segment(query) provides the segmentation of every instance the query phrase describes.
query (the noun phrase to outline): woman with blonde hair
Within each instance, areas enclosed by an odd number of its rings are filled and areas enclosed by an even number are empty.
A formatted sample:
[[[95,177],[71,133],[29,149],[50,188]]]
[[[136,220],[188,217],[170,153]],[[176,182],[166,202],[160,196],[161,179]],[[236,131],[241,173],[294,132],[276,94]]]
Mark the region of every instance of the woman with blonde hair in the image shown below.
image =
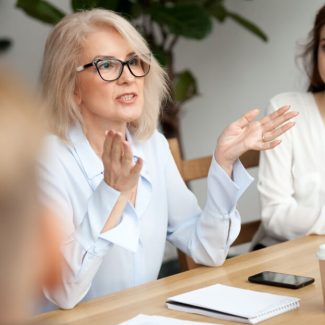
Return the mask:
[[[259,121],[255,121],[258,110],[251,111],[225,129],[218,141],[208,178],[208,192],[206,206],[201,210],[194,195],[188,190],[178,171],[164,136],[156,130],[161,103],[167,96],[166,75],[150,51],[145,41],[129,22],[114,12],[98,9],[68,15],[56,25],[47,40],[42,69],[43,94],[51,109],[51,134],[47,140],[48,156],[42,163],[44,200],[60,214],[65,224],[66,236],[62,248],[65,261],[61,286],[56,290],[44,290],[48,299],[62,308],[72,308],[81,300],[100,296],[156,279],[162,262],[166,239],[201,264],[213,266],[222,264],[230,246],[240,231],[240,217],[235,204],[252,180],[237,158],[249,149],[263,150],[270,149],[280,144],[276,138],[294,125],[287,121],[296,115],[285,107]]]

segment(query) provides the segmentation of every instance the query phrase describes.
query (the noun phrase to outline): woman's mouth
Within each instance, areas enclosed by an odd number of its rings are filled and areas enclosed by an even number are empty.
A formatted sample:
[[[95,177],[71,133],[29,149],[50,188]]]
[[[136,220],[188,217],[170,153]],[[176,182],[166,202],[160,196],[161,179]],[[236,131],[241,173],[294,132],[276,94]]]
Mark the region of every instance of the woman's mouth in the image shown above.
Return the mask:
[[[126,93],[124,94],[123,94],[117,97],[116,98],[117,101],[124,104],[128,104],[133,103],[136,99],[137,95],[134,93]]]

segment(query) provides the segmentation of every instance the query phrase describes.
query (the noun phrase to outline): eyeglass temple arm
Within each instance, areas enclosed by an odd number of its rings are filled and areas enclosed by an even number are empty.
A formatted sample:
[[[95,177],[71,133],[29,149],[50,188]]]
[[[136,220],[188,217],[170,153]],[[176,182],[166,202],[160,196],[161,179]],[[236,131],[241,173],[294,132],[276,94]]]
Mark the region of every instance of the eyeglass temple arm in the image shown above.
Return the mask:
[[[81,72],[81,71],[85,70],[85,69],[90,67],[93,66],[93,62],[92,62],[90,63],[89,63],[85,65],[77,67],[76,70],[77,72]]]

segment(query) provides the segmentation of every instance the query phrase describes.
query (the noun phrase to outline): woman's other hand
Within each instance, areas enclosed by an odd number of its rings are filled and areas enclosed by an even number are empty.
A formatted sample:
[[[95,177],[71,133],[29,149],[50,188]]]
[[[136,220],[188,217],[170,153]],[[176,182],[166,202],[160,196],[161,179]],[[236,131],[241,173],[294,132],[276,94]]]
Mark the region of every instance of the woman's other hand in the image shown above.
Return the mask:
[[[293,111],[289,111],[290,106],[285,106],[266,116],[259,121],[255,120],[259,113],[258,109],[251,110],[236,121],[230,124],[222,133],[218,138],[217,145],[215,152],[215,158],[221,167],[231,176],[234,162],[244,153],[249,150],[259,150],[259,151],[271,149],[279,145],[281,140],[277,138],[294,126],[295,122],[289,120],[297,116],[299,114]]]
[[[107,132],[104,144],[102,159],[104,166],[104,180],[109,186],[120,192],[128,192],[134,189],[138,182],[143,162],[139,157],[135,164],[133,162],[133,155],[129,143],[123,138],[121,133],[111,130]]]

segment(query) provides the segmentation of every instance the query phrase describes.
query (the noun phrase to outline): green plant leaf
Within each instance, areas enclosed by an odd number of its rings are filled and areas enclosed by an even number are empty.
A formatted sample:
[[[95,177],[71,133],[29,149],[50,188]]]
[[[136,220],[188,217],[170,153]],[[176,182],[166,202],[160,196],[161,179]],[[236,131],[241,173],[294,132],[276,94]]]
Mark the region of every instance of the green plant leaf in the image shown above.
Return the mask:
[[[65,16],[65,13],[60,10],[48,2],[44,0],[37,0],[33,1],[27,0],[18,0],[16,3],[16,7],[21,8],[26,14],[43,22],[50,24],[56,24],[61,18]]]
[[[265,42],[269,41],[267,36],[257,25],[243,17],[235,13],[229,12],[228,10],[227,14],[228,16],[240,25],[246,29],[254,34]]]
[[[197,95],[198,95],[198,91],[197,82],[194,76],[191,71],[187,70],[185,70],[176,74],[174,81],[174,90],[175,100],[178,102],[182,103],[188,100]]]
[[[115,11],[121,14],[127,18],[130,19],[132,15],[134,7],[134,6],[138,6],[137,1],[125,0],[101,0],[97,1],[99,2],[97,6],[103,8]]]
[[[129,19],[135,19],[141,16],[142,15],[144,15],[149,8],[145,7],[142,7],[138,1],[136,1],[132,3],[132,6],[129,6],[128,13],[124,8],[124,7],[120,9],[120,12],[124,12],[128,14],[127,15],[123,14]]]
[[[149,44],[152,52],[155,57],[162,66],[164,67],[168,66],[170,62],[168,54],[162,47]]]
[[[166,26],[170,33],[192,39],[202,39],[208,35],[211,31],[212,27],[212,23],[210,17],[204,8],[201,6],[193,4],[176,4],[172,7],[162,6],[153,6],[150,13],[151,13],[152,17],[158,24]]]
[[[12,41],[6,38],[1,38],[0,41],[0,52],[4,52],[5,51],[10,47],[12,42],[10,42]]]
[[[127,0],[72,0],[71,4],[73,11],[84,10],[95,8],[102,8],[110,10],[117,12],[121,14],[128,19],[132,19],[137,17],[141,14],[139,10],[140,6],[137,1]]]
[[[228,14],[226,9],[224,6],[223,2],[218,1],[214,1],[213,3],[208,6],[207,5],[207,9],[210,15],[211,15],[215,18],[220,22],[224,22],[227,17]]]
[[[85,10],[94,8],[99,6],[99,0],[71,0],[71,6],[73,11],[75,12],[79,10]],[[116,1],[109,1],[112,2],[118,2]]]
[[[202,6],[204,6],[207,1],[208,0],[175,0],[172,2],[179,4],[186,4],[186,5],[190,4],[194,4]]]

